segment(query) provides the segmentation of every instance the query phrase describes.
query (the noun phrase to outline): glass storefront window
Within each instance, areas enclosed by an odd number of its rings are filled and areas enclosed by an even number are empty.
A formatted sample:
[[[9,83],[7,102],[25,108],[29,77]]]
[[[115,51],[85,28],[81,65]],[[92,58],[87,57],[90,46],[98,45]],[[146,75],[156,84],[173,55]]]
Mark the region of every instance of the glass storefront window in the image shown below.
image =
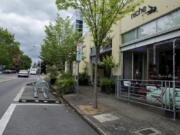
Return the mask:
[[[156,20],[139,27],[129,32],[122,35],[122,37],[123,43],[127,43],[131,41],[133,41],[137,39],[141,39],[146,37],[155,35],[156,34],[161,32],[165,32],[176,27],[180,27],[180,9],[177,10],[167,15]]]
[[[180,26],[180,10],[179,10],[175,12],[174,12],[171,14],[163,17],[157,20],[157,31],[160,32],[166,31],[173,28],[173,27]]]
[[[180,26],[180,8],[178,11],[174,12],[173,12],[171,16],[173,17],[171,17],[173,25],[174,26]]]
[[[124,43],[132,41],[136,39],[137,39],[137,30],[133,30],[127,33],[122,36],[123,42]]]
[[[156,33],[156,22],[152,22],[150,23],[149,23],[138,28],[138,38],[147,37],[145,36],[150,36]]]
[[[171,16],[165,16],[163,17],[159,19],[158,18],[157,25],[157,32],[161,32],[165,31],[169,29],[173,26],[173,22],[171,18]]]

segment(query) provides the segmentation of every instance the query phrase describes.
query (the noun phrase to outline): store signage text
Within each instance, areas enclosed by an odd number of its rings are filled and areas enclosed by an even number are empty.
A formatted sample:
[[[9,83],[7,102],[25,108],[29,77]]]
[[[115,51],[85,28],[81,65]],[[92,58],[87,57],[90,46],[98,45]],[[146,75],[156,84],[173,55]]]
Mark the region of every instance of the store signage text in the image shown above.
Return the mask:
[[[156,12],[157,11],[157,7],[156,6],[152,6],[148,5],[149,6],[144,6],[139,8],[138,10],[131,14],[131,19],[132,19],[142,14],[146,14],[149,15]]]

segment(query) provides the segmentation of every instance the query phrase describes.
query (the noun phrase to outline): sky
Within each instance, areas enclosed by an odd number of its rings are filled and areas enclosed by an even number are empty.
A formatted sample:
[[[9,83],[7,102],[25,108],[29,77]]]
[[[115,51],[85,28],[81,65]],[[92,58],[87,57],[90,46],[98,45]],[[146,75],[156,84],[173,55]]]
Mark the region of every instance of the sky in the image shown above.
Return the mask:
[[[45,37],[44,28],[45,30],[45,25],[47,25],[51,22],[52,24],[55,20],[58,12],[55,4],[55,0],[0,0],[0,27],[7,28],[8,30],[9,31],[15,35],[15,39],[19,42],[21,43],[21,47],[20,47],[23,52],[32,58],[33,62],[37,62],[39,58],[40,46],[44,37]],[[62,16],[69,16],[72,12],[64,11]]]

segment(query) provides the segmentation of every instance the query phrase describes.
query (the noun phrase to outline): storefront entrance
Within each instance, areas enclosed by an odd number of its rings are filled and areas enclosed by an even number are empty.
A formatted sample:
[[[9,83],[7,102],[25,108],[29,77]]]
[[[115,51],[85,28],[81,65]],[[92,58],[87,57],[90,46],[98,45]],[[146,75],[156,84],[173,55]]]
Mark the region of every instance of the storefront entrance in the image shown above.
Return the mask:
[[[123,78],[117,81],[117,97],[121,98],[125,98],[126,100],[131,101],[158,108],[168,111],[173,112],[173,118],[176,119],[176,113],[180,111],[180,60],[180,39],[173,39],[154,44],[147,45],[142,47],[134,48],[123,52]]]
[[[176,80],[180,80],[180,60],[179,62],[180,56],[180,41],[176,39],[176,42],[174,46],[172,40],[169,41],[165,41],[161,43],[150,45],[143,47],[138,48],[123,52],[123,75],[124,79],[129,79],[148,80],[173,80],[173,76],[175,73],[175,76]]]

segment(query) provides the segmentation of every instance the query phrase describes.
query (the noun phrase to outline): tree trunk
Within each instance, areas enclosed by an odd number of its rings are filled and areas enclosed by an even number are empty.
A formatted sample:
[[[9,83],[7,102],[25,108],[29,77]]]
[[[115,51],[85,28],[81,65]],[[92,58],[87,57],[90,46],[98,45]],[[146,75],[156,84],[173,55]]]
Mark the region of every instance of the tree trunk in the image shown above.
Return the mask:
[[[96,50],[96,56],[95,69],[94,83],[94,99],[95,97],[94,106],[96,108],[98,108],[98,96],[97,83],[98,79],[97,81],[97,72],[99,57],[99,53],[97,47]]]
[[[94,106],[96,108],[98,108],[98,103],[97,99],[98,101],[97,96],[97,62],[95,65],[95,71],[94,84],[94,96],[95,100],[94,103],[95,101]]]

